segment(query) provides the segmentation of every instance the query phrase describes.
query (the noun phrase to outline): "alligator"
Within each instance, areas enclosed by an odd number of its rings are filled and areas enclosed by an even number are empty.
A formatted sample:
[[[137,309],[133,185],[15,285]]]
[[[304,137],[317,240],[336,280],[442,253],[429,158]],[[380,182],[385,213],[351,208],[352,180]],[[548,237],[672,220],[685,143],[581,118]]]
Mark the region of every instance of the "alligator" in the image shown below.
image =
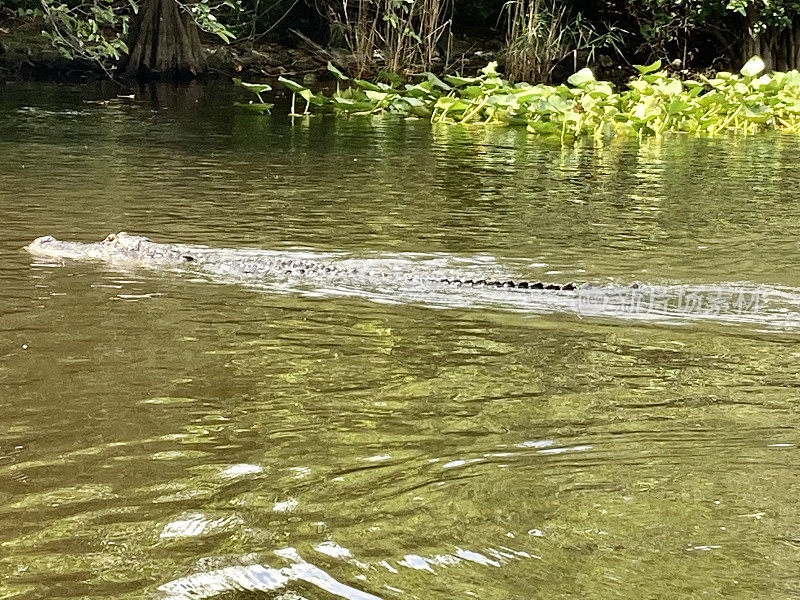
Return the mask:
[[[574,292],[580,288],[574,283],[559,284],[536,281],[522,281],[449,277],[418,277],[411,274],[388,271],[374,271],[324,260],[287,258],[279,254],[255,253],[251,251],[227,249],[215,249],[199,246],[156,243],[145,237],[121,232],[109,235],[102,242],[88,243],[61,241],[49,235],[38,238],[24,248],[31,254],[47,258],[102,261],[110,263],[134,264],[149,267],[186,270],[214,275],[248,279],[267,278],[271,276],[346,278],[390,279],[403,282],[457,286]]]
[[[215,281],[289,289],[303,293],[310,286],[314,295],[331,291],[337,294],[365,293],[378,301],[406,300],[439,306],[489,305],[534,313],[561,311],[593,316],[604,316],[666,321],[709,320],[754,324],[782,328],[800,328],[800,290],[758,287],[739,284],[687,285],[674,284],[654,285],[635,283],[627,285],[601,285],[481,278],[486,266],[456,267],[458,258],[436,255],[424,261],[397,255],[358,258],[337,253],[288,252],[248,249],[214,248],[195,245],[156,243],[145,237],[121,232],[94,243],[60,241],[50,236],[41,236],[25,247],[31,254],[44,258],[100,261],[122,270],[141,267],[203,276]],[[476,288],[473,295],[459,293],[463,288]]]

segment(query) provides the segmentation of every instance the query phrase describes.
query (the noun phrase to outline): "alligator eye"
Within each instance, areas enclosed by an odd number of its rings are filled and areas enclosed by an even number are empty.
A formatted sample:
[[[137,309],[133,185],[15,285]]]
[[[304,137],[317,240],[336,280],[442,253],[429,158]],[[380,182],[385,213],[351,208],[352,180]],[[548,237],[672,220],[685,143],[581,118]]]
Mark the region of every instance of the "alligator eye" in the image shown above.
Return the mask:
[[[195,258],[189,255],[185,255],[181,257],[187,262],[191,262],[196,260]]]
[[[117,239],[117,238],[116,234],[110,234],[105,238],[104,242],[111,243],[115,242]]]

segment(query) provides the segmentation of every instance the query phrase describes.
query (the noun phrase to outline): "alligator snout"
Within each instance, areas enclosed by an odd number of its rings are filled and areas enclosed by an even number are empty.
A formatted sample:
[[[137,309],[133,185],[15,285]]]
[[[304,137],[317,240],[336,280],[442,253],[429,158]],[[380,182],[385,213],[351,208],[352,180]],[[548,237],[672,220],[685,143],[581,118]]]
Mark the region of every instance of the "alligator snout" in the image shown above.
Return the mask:
[[[38,249],[42,247],[42,245],[57,241],[54,237],[49,235],[45,235],[37,238],[32,242],[28,245],[23,248],[25,250],[31,253],[36,254]]]

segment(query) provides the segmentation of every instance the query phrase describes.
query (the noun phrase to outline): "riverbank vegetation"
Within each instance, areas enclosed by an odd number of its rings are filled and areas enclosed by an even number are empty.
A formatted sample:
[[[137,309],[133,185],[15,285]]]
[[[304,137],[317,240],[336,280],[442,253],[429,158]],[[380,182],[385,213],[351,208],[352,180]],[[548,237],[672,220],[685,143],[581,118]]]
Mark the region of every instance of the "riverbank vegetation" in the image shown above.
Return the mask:
[[[348,75],[366,79],[384,71],[407,75],[426,72],[471,74],[493,59],[509,81],[558,82],[587,65],[601,76],[623,81],[635,63],[647,64],[659,58],[675,71],[736,70],[752,55],[761,55],[767,71],[796,69],[800,60],[800,0],[604,0],[598,3],[575,0],[312,0],[79,0],[6,0],[0,7],[0,62],[10,59],[9,48],[29,43],[31,30],[66,59],[81,59],[99,64],[107,71],[126,66],[129,74],[180,74],[192,76],[204,71],[206,56],[213,70],[228,74],[324,73],[327,61]],[[277,43],[304,51],[305,61],[274,59],[265,48]],[[27,52],[28,63],[35,60],[34,52]]]
[[[661,60],[648,65],[635,65],[640,75],[631,80],[623,90],[616,92],[612,83],[596,80],[589,67],[578,71],[560,85],[513,83],[501,77],[493,62],[474,77],[421,75],[416,83],[403,82],[399,75],[372,82],[349,78],[330,64],[330,69],[343,86],[329,95],[315,94],[308,88],[285,78],[280,81],[293,93],[292,108],[294,113],[297,95],[305,102],[304,112],[317,111],[365,115],[385,112],[428,118],[434,123],[448,123],[523,126],[531,133],[569,139],[590,136],[600,140],[616,136],[658,136],[666,132],[683,132],[713,135],[727,130],[748,134],[768,129],[800,133],[800,71],[764,73],[765,63],[758,57],[752,57],[738,73],[718,72],[712,77],[700,75],[695,79],[680,79],[661,69]],[[236,80],[237,84],[258,96],[260,102],[242,106],[259,112],[268,111],[272,106],[264,103],[259,95],[269,88]]]

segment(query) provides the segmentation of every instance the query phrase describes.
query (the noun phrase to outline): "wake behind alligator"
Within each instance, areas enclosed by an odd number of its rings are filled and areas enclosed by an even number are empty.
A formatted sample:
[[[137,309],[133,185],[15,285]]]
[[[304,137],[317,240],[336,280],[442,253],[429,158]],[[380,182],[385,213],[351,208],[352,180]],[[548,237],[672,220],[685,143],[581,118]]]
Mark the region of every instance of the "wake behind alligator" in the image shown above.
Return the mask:
[[[43,258],[100,261],[123,270],[140,267],[198,275],[216,282],[241,284],[277,292],[298,293],[315,296],[357,296],[384,303],[414,303],[437,307],[493,307],[532,313],[569,313],[587,316],[675,322],[709,321],[713,322],[746,323],[771,330],[800,329],[800,293],[790,288],[762,287],[734,283],[710,285],[598,285],[520,280],[507,273],[498,262],[488,258],[466,260],[447,255],[425,256],[409,254],[363,258],[357,258],[340,253],[287,252],[246,249],[216,249],[203,246],[156,243],[145,237],[121,232],[94,243],[60,241],[48,235],[38,238],[24,248],[34,255]]]

